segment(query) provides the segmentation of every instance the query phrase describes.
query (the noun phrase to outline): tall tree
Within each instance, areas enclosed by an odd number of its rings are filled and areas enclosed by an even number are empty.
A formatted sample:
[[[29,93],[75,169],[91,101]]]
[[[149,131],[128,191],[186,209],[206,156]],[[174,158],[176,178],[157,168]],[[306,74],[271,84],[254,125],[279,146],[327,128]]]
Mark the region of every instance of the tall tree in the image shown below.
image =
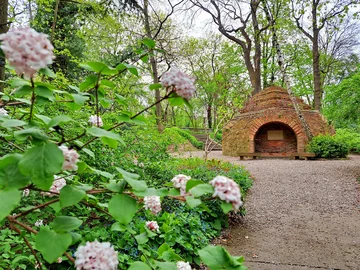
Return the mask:
[[[267,22],[261,25],[259,22],[259,18],[260,8],[259,9],[260,0],[241,1],[231,0],[212,0],[208,1],[200,0],[189,0],[196,7],[200,8],[211,16],[213,21],[217,26],[220,33],[230,40],[239,45],[242,49],[242,54],[250,79],[253,90],[252,95],[261,92],[261,59],[262,55],[261,46],[261,34],[270,26]]]
[[[0,34],[6,33],[8,30],[8,0],[0,0]],[[0,81],[3,81],[5,80],[5,58],[0,55]],[[0,92],[3,92],[4,88],[4,84],[1,82],[0,83]]]
[[[321,32],[328,23],[335,18],[341,16],[349,10],[349,6],[359,3],[359,0],[314,0],[310,1],[296,0],[291,0],[292,4],[293,16],[297,26],[304,35],[311,41],[312,47],[312,61],[314,82],[314,108],[317,110],[321,110],[322,98],[323,94],[322,79],[320,64],[320,47],[319,41]],[[306,21],[303,17],[310,13],[309,17],[311,24],[306,26]]]

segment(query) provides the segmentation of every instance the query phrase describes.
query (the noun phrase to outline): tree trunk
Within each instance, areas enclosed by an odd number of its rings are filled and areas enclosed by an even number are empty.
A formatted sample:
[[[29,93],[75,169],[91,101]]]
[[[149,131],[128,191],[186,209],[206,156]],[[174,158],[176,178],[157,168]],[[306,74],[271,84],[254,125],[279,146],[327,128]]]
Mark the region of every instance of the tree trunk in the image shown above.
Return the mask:
[[[0,34],[5,33],[8,31],[8,0],[0,0]],[[0,81],[4,81],[5,79],[5,59],[0,58]],[[3,92],[4,90],[4,84],[0,82],[0,92]]]
[[[143,8],[145,27],[146,35],[149,39],[153,39],[150,27],[149,15],[148,10],[149,4],[149,0],[144,0],[144,8]],[[157,67],[156,60],[152,52],[151,51],[150,62],[153,80],[153,83],[159,83],[158,75],[158,71]],[[159,102],[156,106],[156,119],[157,125],[159,132],[162,132],[164,128],[162,124],[161,119],[162,112],[160,103]],[[157,102],[161,99],[160,94],[160,90],[156,88],[155,93],[155,102]]]
[[[321,110],[322,96],[322,91],[323,93],[321,80],[320,63],[319,40],[318,34],[319,35],[318,29],[314,29],[313,36],[313,47],[312,51],[313,63],[313,67],[314,87],[314,106],[315,110]]]
[[[211,129],[212,127],[212,106],[210,103],[207,108],[207,112],[208,128]]]

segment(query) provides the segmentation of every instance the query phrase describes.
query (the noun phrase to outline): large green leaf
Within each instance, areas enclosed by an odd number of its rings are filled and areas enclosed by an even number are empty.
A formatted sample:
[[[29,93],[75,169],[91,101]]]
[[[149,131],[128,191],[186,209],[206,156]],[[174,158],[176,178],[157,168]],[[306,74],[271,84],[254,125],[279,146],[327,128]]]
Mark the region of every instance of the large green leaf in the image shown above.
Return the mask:
[[[72,241],[72,237],[70,233],[58,233],[46,227],[42,227],[40,231],[36,236],[36,249],[39,250],[42,255],[47,262],[52,263],[56,261],[67,249],[71,245]]]
[[[21,197],[21,192],[18,190],[0,190],[0,222],[8,215],[9,215],[14,208],[20,203]]]
[[[9,154],[0,159],[0,189],[19,189],[24,187],[29,183],[30,179],[29,177],[24,175],[20,172],[18,168],[18,164],[21,159],[22,156],[18,154]]]
[[[97,137],[104,137],[116,140],[124,144],[123,140],[121,139],[120,135],[113,132],[108,131],[97,127],[90,127],[92,128],[88,128],[87,131],[88,134]]]
[[[56,217],[50,225],[51,225],[55,232],[60,233],[68,232],[72,230],[77,229],[82,223],[83,222],[79,219],[75,217],[65,216],[60,216]]]
[[[199,184],[189,190],[189,191],[193,196],[198,197],[207,193],[213,193],[214,191],[214,189],[212,185],[208,184]]]
[[[26,122],[20,120],[14,119],[4,119],[1,124],[2,127],[6,128],[10,128],[23,126],[27,124]]]
[[[130,268],[129,266],[128,270],[151,270],[151,268],[146,264],[142,262],[138,261],[137,262],[131,263]]]
[[[52,120],[48,123],[48,127],[53,127],[59,125],[60,123],[72,121],[72,118],[69,117],[65,115],[59,115],[55,117],[51,119]]]
[[[88,62],[85,64],[80,64],[81,67],[90,71],[107,75],[117,74],[117,70],[109,67],[105,64],[100,62]]]
[[[162,262],[156,261],[155,263],[158,268],[158,270],[178,270],[178,269],[175,263],[173,262]]]
[[[186,201],[190,208],[194,208],[201,204],[203,202],[199,199],[197,199],[192,196],[186,196]]]
[[[83,190],[67,185],[60,190],[60,205],[62,208],[74,205],[80,202],[86,196],[86,192]]]
[[[64,157],[62,151],[53,143],[47,142],[29,149],[25,153],[19,163],[19,168],[21,173],[25,175],[30,176],[34,184],[41,189],[48,190],[51,186],[54,180],[53,176],[62,170],[62,166],[64,162]]]
[[[136,200],[129,196],[130,195],[123,194],[119,194],[114,196],[113,196],[111,200],[109,202],[109,208],[108,206],[109,213],[113,216],[115,220],[122,224],[128,224],[132,219],[136,213],[137,211],[137,205]]]
[[[145,181],[136,180],[139,178],[139,175],[131,173],[128,172],[120,168],[116,167],[116,168],[123,178],[134,190],[139,191],[144,191],[147,189],[147,185]]]
[[[14,132],[14,135],[16,139],[21,140],[27,140],[29,136],[30,137],[33,139],[42,140],[47,140],[48,138],[44,133],[43,131],[37,128],[29,128],[27,129],[26,129]]]
[[[244,270],[248,269],[246,267],[242,265],[244,259],[243,257],[239,257],[231,256],[223,247],[219,246],[210,246],[210,245],[199,251],[198,252],[201,259],[210,269],[211,270],[218,270],[222,269],[231,270]]]
[[[143,41],[141,42],[149,48],[154,48],[156,44],[155,41],[149,38],[145,38],[142,40]]]

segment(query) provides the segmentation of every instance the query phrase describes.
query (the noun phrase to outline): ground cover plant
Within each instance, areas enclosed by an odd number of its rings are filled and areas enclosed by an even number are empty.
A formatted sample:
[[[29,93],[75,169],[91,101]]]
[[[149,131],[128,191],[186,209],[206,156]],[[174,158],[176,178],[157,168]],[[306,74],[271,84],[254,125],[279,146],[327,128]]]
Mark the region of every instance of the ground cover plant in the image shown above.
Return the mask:
[[[157,134],[150,132],[136,133],[133,126],[137,124],[144,125],[146,120],[142,115],[166,99],[172,105],[188,104],[195,90],[192,78],[175,68],[164,74],[161,83],[150,84],[149,89],[165,88],[167,93],[156,102],[135,113],[128,111],[127,98],[114,93],[114,79],[127,73],[139,76],[135,66],[123,62],[113,67],[100,62],[89,62],[80,66],[84,69],[84,78],[79,85],[63,84],[59,87],[52,83],[54,75],[47,67],[54,60],[53,47],[46,36],[29,28],[19,28],[0,36],[1,48],[10,64],[18,75],[7,82],[9,86],[3,94],[0,112],[0,121],[3,156],[0,160],[0,224],[2,241],[0,267],[4,269],[67,269],[72,266],[78,269],[187,269],[203,263],[211,269],[245,269],[242,257],[231,256],[223,247],[208,245],[210,239],[217,235],[224,220],[224,215],[231,211],[237,211],[243,206],[242,198],[252,183],[248,175],[243,169],[213,161],[206,162],[198,160],[173,160],[166,152],[169,143],[165,131],[162,138],[154,138]],[[151,39],[143,39],[141,46],[140,56],[150,55],[156,45]],[[115,115],[105,110],[112,106],[118,106]]]
[[[348,155],[349,151],[349,147],[345,142],[335,138],[334,136],[326,135],[320,135],[313,138],[308,145],[308,149],[309,151],[315,153],[316,157],[327,158],[344,158]]]

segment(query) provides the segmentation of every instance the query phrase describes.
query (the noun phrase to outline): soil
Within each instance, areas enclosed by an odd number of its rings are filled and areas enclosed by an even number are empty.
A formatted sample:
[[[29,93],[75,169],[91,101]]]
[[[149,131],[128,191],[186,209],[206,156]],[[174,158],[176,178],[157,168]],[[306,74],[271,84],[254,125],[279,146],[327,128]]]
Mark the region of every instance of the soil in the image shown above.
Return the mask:
[[[232,255],[245,256],[245,265],[251,270],[293,270],[316,269],[360,269],[360,184],[360,156],[351,155],[348,160],[289,160],[283,159],[239,160],[239,158],[222,156],[221,152],[212,152],[208,157],[217,159],[229,161],[235,164],[245,166],[253,176],[255,180],[252,188],[249,193],[245,203],[247,214],[241,223],[231,227],[224,234],[220,242]],[[202,152],[187,152],[185,156],[202,156]]]

